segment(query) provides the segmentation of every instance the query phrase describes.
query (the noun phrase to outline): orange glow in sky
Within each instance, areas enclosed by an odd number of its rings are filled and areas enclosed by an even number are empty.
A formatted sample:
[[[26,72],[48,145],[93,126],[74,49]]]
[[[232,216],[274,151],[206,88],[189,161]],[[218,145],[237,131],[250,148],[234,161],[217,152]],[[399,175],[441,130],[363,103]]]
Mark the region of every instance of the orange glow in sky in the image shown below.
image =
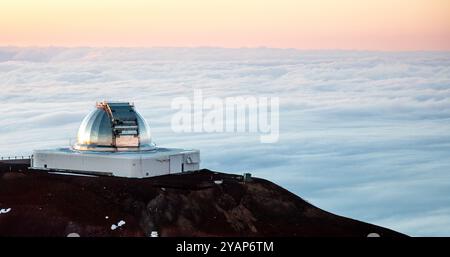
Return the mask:
[[[0,46],[120,46],[129,47],[136,46],[151,47],[155,46],[180,47],[214,46],[221,47],[266,47],[312,49],[402,50],[450,50],[450,0],[254,0],[50,0],[6,0],[0,2]]]

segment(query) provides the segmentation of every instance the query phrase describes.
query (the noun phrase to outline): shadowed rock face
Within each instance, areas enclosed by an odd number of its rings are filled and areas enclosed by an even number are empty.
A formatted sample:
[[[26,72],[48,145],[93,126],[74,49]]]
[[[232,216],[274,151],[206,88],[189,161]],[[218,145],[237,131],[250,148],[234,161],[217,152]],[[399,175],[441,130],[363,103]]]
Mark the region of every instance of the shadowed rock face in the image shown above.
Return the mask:
[[[370,232],[386,237],[405,236],[391,230],[328,213],[306,202],[299,197],[266,180],[254,178],[249,182],[243,182],[242,176],[202,170],[195,172],[141,179],[136,179],[113,177],[93,177],[53,174],[42,171],[12,171],[0,162],[0,208],[12,208],[9,212],[0,214],[0,236],[66,236],[71,233],[76,233],[82,236],[149,236],[152,231],[157,231],[160,236],[355,236],[366,237]],[[121,220],[126,222],[112,231],[111,226],[118,224]]]

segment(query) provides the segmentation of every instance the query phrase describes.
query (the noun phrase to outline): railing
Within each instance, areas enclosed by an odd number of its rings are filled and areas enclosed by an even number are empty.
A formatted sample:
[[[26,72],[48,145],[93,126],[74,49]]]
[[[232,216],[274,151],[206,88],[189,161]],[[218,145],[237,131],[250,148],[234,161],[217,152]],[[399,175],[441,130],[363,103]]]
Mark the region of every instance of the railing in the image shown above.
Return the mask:
[[[11,156],[3,157],[5,156],[0,157],[0,160],[23,160],[30,159],[33,157],[31,156],[27,156],[21,155],[23,156]]]

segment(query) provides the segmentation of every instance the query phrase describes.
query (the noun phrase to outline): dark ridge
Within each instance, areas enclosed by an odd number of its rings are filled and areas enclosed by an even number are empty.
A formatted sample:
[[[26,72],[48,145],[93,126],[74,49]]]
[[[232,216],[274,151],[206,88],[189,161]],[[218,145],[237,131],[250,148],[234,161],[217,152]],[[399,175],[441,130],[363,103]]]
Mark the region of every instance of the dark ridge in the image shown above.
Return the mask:
[[[0,162],[0,209],[12,208],[9,212],[0,214],[0,236],[66,236],[71,233],[77,233],[82,236],[149,236],[153,231],[157,231],[159,236],[344,236],[366,237],[370,233],[376,233],[383,237],[401,237],[406,236],[385,228],[335,215],[315,207],[296,195],[264,179],[255,178],[244,182],[243,176],[206,170],[141,179],[114,177],[93,177],[57,174],[36,170],[27,170],[28,164]],[[111,226],[122,220],[126,221],[124,225],[112,231]]]

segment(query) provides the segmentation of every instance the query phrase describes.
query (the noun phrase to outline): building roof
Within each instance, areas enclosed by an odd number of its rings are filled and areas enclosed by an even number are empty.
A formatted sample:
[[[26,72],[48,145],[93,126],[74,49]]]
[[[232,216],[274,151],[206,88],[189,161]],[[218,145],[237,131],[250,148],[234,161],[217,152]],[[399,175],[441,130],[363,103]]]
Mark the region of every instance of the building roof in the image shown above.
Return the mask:
[[[68,148],[46,149],[35,150],[33,155],[40,154],[45,154],[60,155],[64,156],[69,155],[79,155],[97,157],[111,157],[125,159],[157,158],[166,159],[172,155],[176,155],[194,153],[198,153],[199,151],[195,149],[168,148],[167,148],[157,147],[151,150],[139,151],[121,151],[117,152],[101,151],[79,151],[74,149]],[[195,159],[194,162],[199,162],[199,159]]]

